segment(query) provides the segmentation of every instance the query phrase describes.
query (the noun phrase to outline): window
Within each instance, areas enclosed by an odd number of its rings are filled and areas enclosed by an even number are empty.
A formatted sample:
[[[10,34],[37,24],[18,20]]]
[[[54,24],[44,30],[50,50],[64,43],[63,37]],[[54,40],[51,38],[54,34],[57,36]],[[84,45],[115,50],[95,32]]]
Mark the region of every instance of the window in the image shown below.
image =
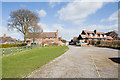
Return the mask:
[[[90,37],[92,37],[92,34],[89,34]]]
[[[88,39],[91,40],[93,39]]]
[[[99,36],[102,37],[102,35]]]
[[[45,39],[44,37],[43,39]]]
[[[54,39],[54,38],[55,37],[51,38]]]
[[[48,39],[50,39],[49,37]]]
[[[28,39],[30,39],[29,37]]]
[[[95,37],[97,37],[97,34],[95,34]]]
[[[106,37],[106,35],[103,36]]]

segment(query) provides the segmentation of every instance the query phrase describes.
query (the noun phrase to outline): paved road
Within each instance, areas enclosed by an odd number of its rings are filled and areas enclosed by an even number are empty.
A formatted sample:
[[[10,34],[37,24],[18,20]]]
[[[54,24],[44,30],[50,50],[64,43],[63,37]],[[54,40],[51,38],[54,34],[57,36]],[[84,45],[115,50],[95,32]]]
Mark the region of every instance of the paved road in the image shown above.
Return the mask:
[[[69,46],[70,49],[61,57],[59,57],[59,59],[45,65],[38,69],[34,71],[26,77],[35,78],[118,78],[118,64],[113,62],[108,58],[117,57],[118,55],[118,50],[110,49],[106,48],[90,47],[83,47]]]

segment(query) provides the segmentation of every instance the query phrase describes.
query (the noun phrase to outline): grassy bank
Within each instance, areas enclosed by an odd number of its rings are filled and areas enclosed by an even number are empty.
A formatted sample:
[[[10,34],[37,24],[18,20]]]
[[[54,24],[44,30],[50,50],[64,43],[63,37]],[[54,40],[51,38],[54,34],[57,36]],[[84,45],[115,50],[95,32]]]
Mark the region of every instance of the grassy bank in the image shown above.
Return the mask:
[[[44,48],[38,47],[28,51],[22,52],[18,54],[10,56],[4,56],[2,59],[2,77],[5,78],[20,78],[25,76],[36,69],[47,63],[52,60],[61,55],[66,51],[68,50],[68,47],[64,46],[59,46],[55,47],[56,46],[52,47],[42,47]]]

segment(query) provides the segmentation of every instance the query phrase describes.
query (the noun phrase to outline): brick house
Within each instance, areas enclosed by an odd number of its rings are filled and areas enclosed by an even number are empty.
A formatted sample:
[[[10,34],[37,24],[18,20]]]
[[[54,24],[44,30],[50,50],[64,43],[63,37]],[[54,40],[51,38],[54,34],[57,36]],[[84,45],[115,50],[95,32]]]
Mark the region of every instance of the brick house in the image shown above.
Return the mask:
[[[5,33],[3,37],[0,37],[0,44],[20,44],[20,41],[19,41],[8,36],[7,37]]]
[[[43,30],[40,32],[32,33],[28,33],[26,36],[26,43],[28,43],[28,45],[32,45],[33,43],[33,38],[35,40],[34,43],[35,44],[40,44],[38,45],[43,44],[56,43],[60,44],[59,45],[63,42],[61,42],[62,38],[60,37],[58,37],[58,29],[57,32],[43,32]]]
[[[107,32],[106,34],[107,36],[111,36],[113,39],[114,40],[120,40],[120,38],[119,38],[117,33],[114,31],[110,31],[112,32]]]
[[[81,34],[79,35],[78,40],[83,40],[87,42],[89,40],[112,40],[114,39],[110,36],[106,35],[106,33],[102,32],[97,32],[97,30],[91,31],[89,31],[83,30]]]
[[[77,40],[78,42],[78,37],[73,37],[73,39],[69,42],[73,42],[71,43],[76,44]]]

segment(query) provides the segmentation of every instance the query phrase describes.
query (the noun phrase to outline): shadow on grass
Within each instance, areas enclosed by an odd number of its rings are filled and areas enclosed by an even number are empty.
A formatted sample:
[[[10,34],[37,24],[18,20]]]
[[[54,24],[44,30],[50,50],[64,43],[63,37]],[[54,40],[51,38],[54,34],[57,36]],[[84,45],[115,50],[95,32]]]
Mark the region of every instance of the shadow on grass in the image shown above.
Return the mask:
[[[111,58],[108,58],[111,60],[116,63],[120,64],[120,57],[115,57]]]

